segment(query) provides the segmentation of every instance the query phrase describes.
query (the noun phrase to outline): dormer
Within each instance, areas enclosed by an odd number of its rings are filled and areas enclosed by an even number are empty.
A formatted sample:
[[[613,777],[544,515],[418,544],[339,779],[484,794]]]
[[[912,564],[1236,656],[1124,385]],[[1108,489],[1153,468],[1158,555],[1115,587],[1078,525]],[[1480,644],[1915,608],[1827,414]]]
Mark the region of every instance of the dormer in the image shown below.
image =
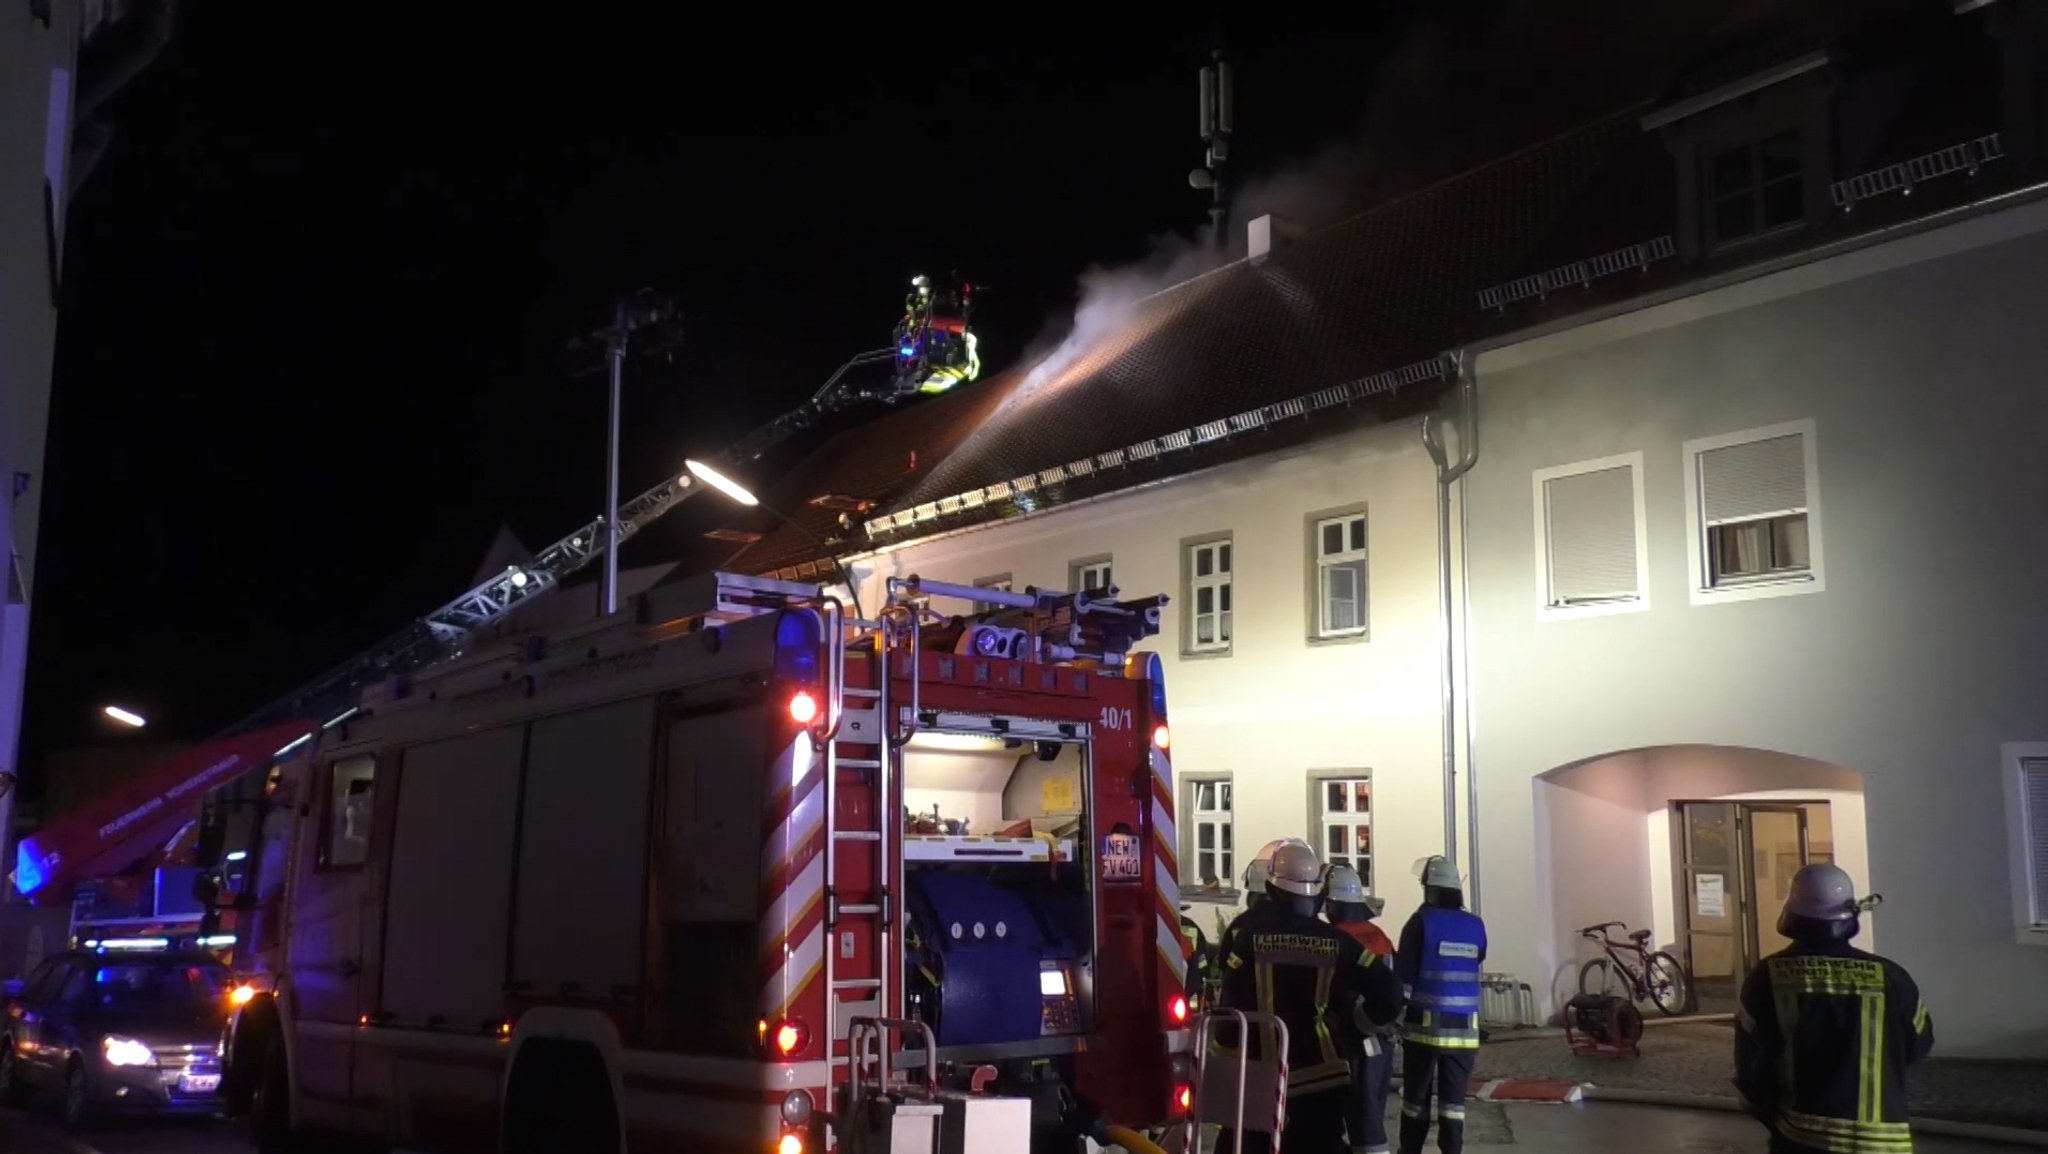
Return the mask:
[[[1829,53],[1814,50],[1700,89],[1649,114],[1643,121],[1644,130],[1661,132],[1678,170],[1678,248],[1684,259],[1698,259],[1796,234],[1825,217],[1833,174],[1830,103],[1834,84]]]

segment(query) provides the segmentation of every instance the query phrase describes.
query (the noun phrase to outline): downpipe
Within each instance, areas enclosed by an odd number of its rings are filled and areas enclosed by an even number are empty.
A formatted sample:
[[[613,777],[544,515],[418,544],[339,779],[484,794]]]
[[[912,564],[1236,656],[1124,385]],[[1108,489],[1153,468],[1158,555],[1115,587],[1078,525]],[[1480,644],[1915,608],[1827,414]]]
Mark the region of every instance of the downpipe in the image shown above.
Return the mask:
[[[1476,385],[1470,369],[1468,350],[1445,354],[1458,383],[1460,418],[1456,433],[1460,457],[1453,464],[1445,446],[1440,412],[1426,413],[1421,424],[1421,440],[1436,468],[1437,502],[1440,656],[1440,700],[1442,723],[1442,769],[1444,800],[1444,857],[1454,863],[1457,859],[1457,776],[1458,700],[1455,688],[1457,668],[1457,634],[1453,626],[1450,490],[1476,463],[1479,451]],[[1467,773],[1471,830],[1466,894],[1475,913],[1478,907],[1477,786]],[[1462,516],[1460,543],[1464,537]]]

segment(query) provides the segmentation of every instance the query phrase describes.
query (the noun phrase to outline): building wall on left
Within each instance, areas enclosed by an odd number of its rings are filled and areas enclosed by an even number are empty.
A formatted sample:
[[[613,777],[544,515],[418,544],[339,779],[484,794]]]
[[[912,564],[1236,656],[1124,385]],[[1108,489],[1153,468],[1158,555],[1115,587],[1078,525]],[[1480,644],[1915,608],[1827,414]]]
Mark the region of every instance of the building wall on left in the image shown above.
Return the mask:
[[[31,594],[34,590],[36,547],[58,311],[58,270],[61,264],[64,214],[70,181],[72,98],[76,90],[79,5],[63,0],[47,4],[47,22],[26,3],[0,9],[0,139],[0,541],[5,547],[0,594],[0,774],[16,775]],[[0,846],[7,845],[15,790],[0,795]]]

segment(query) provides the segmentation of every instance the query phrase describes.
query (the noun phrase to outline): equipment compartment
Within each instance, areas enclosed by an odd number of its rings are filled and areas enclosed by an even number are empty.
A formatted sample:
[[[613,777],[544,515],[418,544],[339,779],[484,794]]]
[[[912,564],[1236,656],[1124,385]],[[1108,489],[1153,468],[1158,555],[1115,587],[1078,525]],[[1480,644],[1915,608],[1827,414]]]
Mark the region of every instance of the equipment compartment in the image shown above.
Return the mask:
[[[1057,1043],[1086,1032],[1092,1015],[1094,932],[1087,860],[1076,848],[1086,844],[1083,816],[1088,767],[1084,744],[1010,736],[926,732],[914,737],[902,751],[909,1010],[931,1026],[941,1049],[998,1051],[1024,1044]]]

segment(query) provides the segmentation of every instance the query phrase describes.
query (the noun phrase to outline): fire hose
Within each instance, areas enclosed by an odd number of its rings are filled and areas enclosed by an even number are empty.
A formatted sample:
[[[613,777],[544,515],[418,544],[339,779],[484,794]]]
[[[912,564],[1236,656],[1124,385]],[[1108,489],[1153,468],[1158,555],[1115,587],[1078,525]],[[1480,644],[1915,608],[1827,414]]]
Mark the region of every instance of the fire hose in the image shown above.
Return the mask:
[[[1121,1147],[1130,1154],[1165,1154],[1161,1148],[1143,1135],[1127,1127],[1113,1123],[1102,1126],[1102,1138]]]

